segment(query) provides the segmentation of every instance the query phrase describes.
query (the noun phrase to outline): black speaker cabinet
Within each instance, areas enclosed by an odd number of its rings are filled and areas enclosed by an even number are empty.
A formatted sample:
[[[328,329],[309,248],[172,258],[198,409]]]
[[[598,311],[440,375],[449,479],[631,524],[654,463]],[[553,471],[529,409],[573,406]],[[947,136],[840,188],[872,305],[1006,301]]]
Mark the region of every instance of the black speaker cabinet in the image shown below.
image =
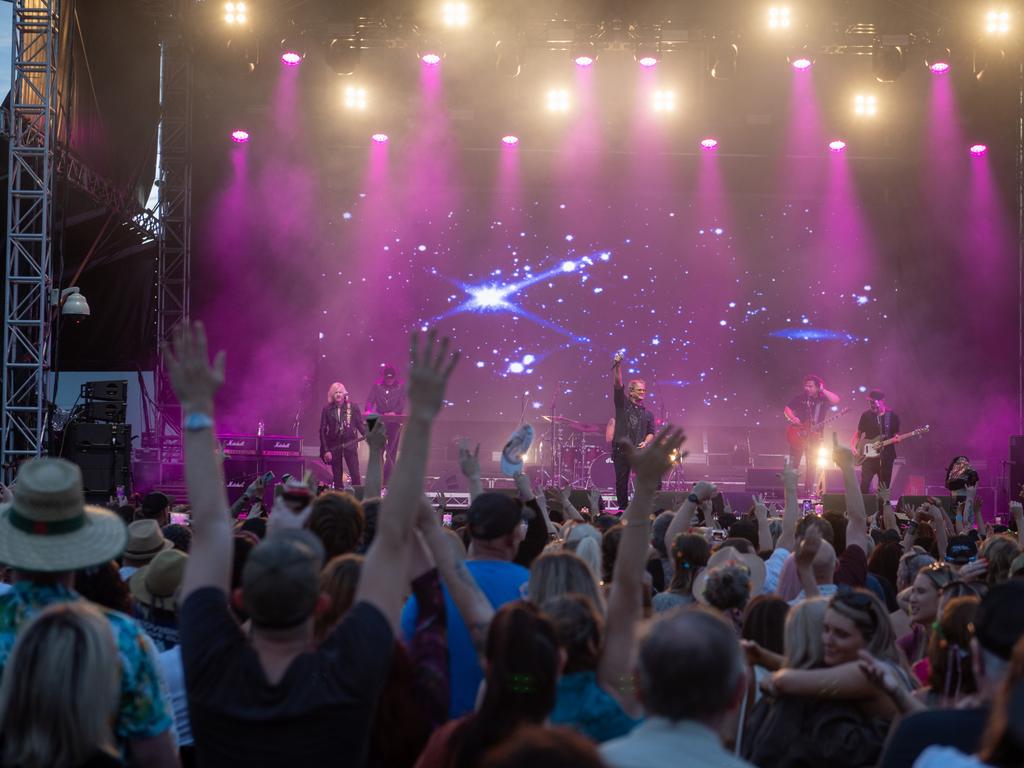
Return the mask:
[[[62,456],[81,468],[86,500],[90,503],[106,503],[119,486],[124,486],[126,494],[132,493],[130,455],[131,449],[131,426],[126,424],[108,424],[74,423],[67,427],[62,442]]]

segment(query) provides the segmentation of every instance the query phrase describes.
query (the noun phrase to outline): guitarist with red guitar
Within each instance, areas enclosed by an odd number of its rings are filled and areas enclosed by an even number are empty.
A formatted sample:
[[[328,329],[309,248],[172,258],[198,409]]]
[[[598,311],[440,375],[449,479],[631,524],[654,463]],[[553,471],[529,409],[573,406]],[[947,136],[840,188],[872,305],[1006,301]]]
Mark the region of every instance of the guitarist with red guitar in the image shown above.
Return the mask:
[[[806,455],[805,488],[811,490],[814,486],[815,466],[818,448],[823,440],[824,421],[831,416],[830,407],[840,402],[840,396],[830,391],[825,387],[824,380],[819,376],[809,374],[803,378],[803,392],[792,399],[784,410],[785,417],[790,424],[787,433],[791,466],[797,468],[802,457]]]
[[[329,388],[327,402],[322,411],[319,434],[321,459],[332,467],[334,487],[339,490],[343,488],[343,460],[346,465],[353,485],[361,485],[361,480],[357,446],[366,437],[366,428],[362,414],[358,406],[349,398],[347,390],[341,382],[333,382]]]

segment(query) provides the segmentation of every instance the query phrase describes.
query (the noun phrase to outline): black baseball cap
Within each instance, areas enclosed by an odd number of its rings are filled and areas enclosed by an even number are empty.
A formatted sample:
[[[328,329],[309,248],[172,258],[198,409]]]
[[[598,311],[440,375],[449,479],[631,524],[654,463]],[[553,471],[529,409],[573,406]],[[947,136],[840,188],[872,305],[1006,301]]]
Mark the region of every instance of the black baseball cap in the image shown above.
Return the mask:
[[[958,535],[950,538],[948,542],[945,558],[947,562],[959,565],[963,565],[972,561],[977,557],[978,551],[977,545],[970,537],[963,535]]]
[[[979,643],[983,649],[1005,660],[1009,660],[1016,644],[1024,635],[1024,580],[1012,579],[990,589],[980,603],[975,619],[975,633]]]
[[[510,534],[524,519],[524,509],[519,499],[500,493],[488,492],[480,495],[471,503],[467,515],[468,524],[472,538],[484,540],[492,540]]]
[[[158,514],[170,506],[171,502],[170,498],[162,492],[154,491],[146,495],[143,499],[141,506],[142,512],[147,514],[147,516],[152,516]]]

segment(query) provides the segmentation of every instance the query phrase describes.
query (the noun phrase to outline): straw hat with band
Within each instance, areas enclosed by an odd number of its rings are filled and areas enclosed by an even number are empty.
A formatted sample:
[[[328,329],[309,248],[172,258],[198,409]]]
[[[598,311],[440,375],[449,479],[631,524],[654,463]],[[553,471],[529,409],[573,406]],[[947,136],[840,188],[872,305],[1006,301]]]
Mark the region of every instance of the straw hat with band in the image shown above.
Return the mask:
[[[709,572],[714,568],[732,563],[740,564],[746,568],[750,575],[751,585],[751,598],[763,592],[766,578],[766,567],[764,561],[758,556],[754,554],[744,554],[732,547],[723,547],[713,554],[709,559],[706,567],[701,570],[694,580],[692,591],[693,596],[699,601],[706,604],[704,593]]]
[[[136,560],[150,560],[162,551],[172,548],[174,543],[164,536],[158,522],[149,518],[133,521],[128,527],[128,539],[124,549],[125,558]]]
[[[115,559],[124,549],[128,535],[123,521],[114,513],[99,507],[85,504],[81,471],[77,466],[63,459],[39,458],[24,462],[18,473],[14,502],[0,506],[0,563],[19,570],[41,572],[62,572],[82,569]]]
[[[157,554],[149,564],[136,571],[129,579],[129,588],[132,595],[137,601],[153,608],[171,611],[175,610],[175,598],[182,582],[187,558],[186,554],[174,549],[168,549]]]

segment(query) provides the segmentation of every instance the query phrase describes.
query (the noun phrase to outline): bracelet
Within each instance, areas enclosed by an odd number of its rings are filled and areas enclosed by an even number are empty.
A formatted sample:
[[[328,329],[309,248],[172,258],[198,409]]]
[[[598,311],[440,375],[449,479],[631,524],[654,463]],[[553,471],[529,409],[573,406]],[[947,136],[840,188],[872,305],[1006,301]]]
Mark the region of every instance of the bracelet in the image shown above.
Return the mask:
[[[197,413],[188,413],[184,420],[184,424],[186,431],[193,432],[197,432],[213,428],[214,424],[212,417],[205,413]]]

